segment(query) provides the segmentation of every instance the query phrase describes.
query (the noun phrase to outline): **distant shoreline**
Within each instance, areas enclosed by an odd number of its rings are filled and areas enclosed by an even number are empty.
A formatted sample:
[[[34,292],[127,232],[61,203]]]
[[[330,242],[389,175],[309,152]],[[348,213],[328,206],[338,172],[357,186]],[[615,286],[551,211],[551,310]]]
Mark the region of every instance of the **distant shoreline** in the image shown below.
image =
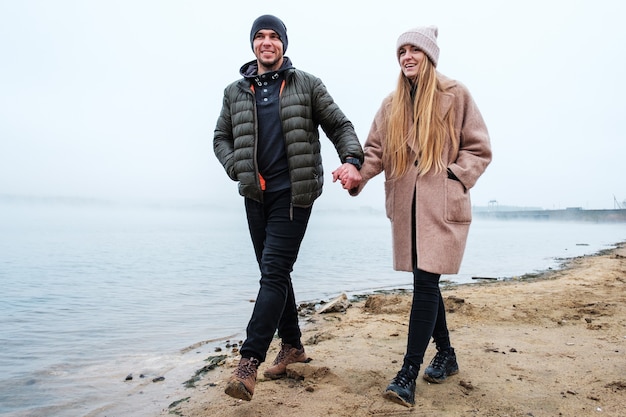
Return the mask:
[[[626,222],[626,209],[609,209],[587,210],[580,208],[571,208],[555,210],[500,210],[496,209],[485,211],[474,211],[474,215],[481,218],[501,220],[516,220],[520,219],[525,220],[560,221],[578,221],[602,223],[607,222]]]

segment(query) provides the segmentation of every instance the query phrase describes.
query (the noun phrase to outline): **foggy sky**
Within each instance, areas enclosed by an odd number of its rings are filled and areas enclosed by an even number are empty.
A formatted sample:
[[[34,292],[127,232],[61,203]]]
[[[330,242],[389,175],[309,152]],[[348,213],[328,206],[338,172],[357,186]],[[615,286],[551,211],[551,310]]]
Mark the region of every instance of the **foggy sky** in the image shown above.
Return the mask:
[[[320,77],[347,116],[353,121],[362,144],[382,99],[394,88],[399,72],[394,45],[400,33],[414,26],[433,24],[439,26],[439,71],[466,84],[477,103],[489,128],[495,159],[472,191],[472,204],[484,206],[494,199],[498,204],[554,208],[614,208],[614,200],[626,201],[625,169],[626,145],[622,128],[626,107],[626,30],[623,25],[626,8],[621,1],[385,1],[296,3],[282,0],[262,4],[246,0],[216,4],[200,0],[178,1],[127,0],[122,1],[0,0],[0,195],[43,196],[67,196],[124,200],[215,201],[228,205],[242,205],[235,183],[229,180],[213,153],[212,139],[225,85],[239,78],[239,66],[254,58],[249,41],[250,23],[260,14],[273,13],[285,21],[290,42],[286,53],[297,67]],[[382,174],[356,199],[331,182],[331,171],[340,164],[330,141],[322,137],[326,184],[318,205],[352,208],[367,205],[383,207]]]

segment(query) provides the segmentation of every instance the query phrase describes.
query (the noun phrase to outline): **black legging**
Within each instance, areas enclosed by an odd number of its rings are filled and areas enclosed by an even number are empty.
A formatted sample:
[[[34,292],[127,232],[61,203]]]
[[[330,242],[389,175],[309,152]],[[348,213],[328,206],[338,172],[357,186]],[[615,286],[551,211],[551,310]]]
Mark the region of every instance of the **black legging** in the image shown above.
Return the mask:
[[[404,365],[412,365],[418,369],[423,362],[425,352],[432,336],[438,349],[444,349],[450,347],[449,334],[446,321],[445,308],[439,285],[440,274],[434,274],[415,268],[413,269],[414,280],[413,297],[409,324],[407,348],[404,360]]]

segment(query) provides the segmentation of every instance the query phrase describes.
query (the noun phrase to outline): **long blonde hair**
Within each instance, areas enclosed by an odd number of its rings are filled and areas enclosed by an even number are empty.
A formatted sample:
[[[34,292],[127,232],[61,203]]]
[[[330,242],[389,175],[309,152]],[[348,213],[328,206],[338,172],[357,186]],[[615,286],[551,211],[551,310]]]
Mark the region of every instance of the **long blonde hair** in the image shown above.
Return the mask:
[[[418,175],[424,175],[432,170],[436,173],[446,169],[443,157],[447,135],[453,140],[451,145],[455,155],[458,150],[459,144],[455,134],[454,123],[454,112],[450,111],[443,116],[438,112],[439,106],[439,97],[436,93],[442,90],[435,68],[429,59],[425,56],[420,65],[416,86],[401,72],[396,89],[392,96],[390,113],[387,123],[386,140],[383,149],[383,156],[389,177],[400,177],[408,171],[409,166],[417,161]],[[409,150],[409,144],[413,144],[417,151],[417,155],[411,157]],[[412,125],[409,126],[412,112]]]

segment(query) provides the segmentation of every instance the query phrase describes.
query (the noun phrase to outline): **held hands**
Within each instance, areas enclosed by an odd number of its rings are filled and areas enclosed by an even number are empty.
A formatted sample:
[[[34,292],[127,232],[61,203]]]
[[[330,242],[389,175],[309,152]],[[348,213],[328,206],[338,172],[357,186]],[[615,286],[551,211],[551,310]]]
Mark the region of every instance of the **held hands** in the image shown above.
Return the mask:
[[[338,168],[332,172],[333,178],[333,182],[340,180],[342,186],[345,190],[349,190],[353,188],[358,187],[361,182],[362,178],[361,174],[356,167],[352,164],[348,163],[344,163]]]

